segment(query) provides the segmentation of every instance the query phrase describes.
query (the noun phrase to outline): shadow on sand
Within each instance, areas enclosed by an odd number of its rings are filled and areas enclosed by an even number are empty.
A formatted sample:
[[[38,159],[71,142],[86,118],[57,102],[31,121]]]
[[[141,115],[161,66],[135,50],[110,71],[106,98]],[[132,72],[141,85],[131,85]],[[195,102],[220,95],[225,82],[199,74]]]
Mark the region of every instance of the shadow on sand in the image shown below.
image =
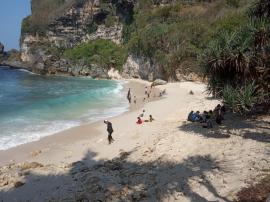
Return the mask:
[[[177,197],[184,196],[193,202],[205,202],[209,200],[193,190],[190,184],[190,180],[198,179],[199,187],[201,187],[209,193],[215,201],[230,201],[224,197],[221,196],[211,182],[207,179],[206,174],[224,171],[219,162],[209,156],[197,156],[189,157],[179,164],[166,160],[159,159],[151,162],[133,162],[127,159],[132,153],[121,152],[119,157],[106,161],[94,161],[96,154],[89,151],[82,160],[69,165],[65,174],[47,175],[36,174],[36,172],[29,170],[27,175],[25,175],[25,183],[22,187],[14,188],[0,192],[0,201],[95,201],[161,201],[169,198],[173,193],[176,198],[170,198],[171,201],[177,200]],[[51,166],[45,167],[39,169],[52,169]]]
[[[244,119],[239,117],[234,114],[230,113],[225,114],[225,119],[221,125],[218,125],[214,123],[214,127],[212,129],[208,129],[202,128],[201,123],[186,122],[178,128],[182,131],[191,132],[196,134],[201,135],[207,138],[228,138],[232,135],[236,135],[240,136],[245,139],[250,139],[261,142],[266,142],[266,143],[270,142],[270,120],[264,120],[261,118],[249,120],[250,119]]]

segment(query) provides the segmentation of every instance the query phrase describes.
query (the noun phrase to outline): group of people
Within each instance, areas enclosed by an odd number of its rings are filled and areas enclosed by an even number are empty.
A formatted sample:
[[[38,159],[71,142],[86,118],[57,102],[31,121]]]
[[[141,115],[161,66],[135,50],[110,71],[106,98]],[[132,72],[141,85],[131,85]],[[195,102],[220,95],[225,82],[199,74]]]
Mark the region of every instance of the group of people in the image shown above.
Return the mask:
[[[113,130],[112,123],[107,120],[104,120],[104,123],[107,125],[108,139],[109,144],[111,144],[114,140],[112,136]],[[145,117],[145,110],[143,110],[143,111],[137,118],[137,124],[143,124],[143,122],[150,122],[154,121],[154,119],[152,115],[149,115],[149,119],[142,120],[144,119],[141,119]],[[152,86],[151,84],[151,88],[150,91],[146,85],[145,88],[145,96],[147,96],[147,98],[150,98]],[[130,88],[128,89],[127,98],[129,103],[133,102],[132,101],[131,89]],[[137,101],[137,100],[136,96],[134,96],[133,101],[135,105]],[[160,94],[160,96],[164,95],[166,92],[166,90],[163,90]],[[144,103],[146,99],[146,98],[144,96],[143,101]]]
[[[139,124],[143,124],[143,122],[150,122],[154,121],[154,119],[152,115],[149,115],[149,119],[143,120],[142,119],[145,115],[145,111],[143,108],[143,112],[137,117],[137,122],[135,123]]]
[[[151,98],[152,92],[153,85],[152,87],[152,85],[149,87],[145,86],[144,94],[145,96],[143,98],[143,102],[146,102],[146,100]],[[132,101],[132,97],[131,90],[130,88],[128,89],[127,98],[128,102],[131,103]],[[166,94],[166,89],[162,90],[159,94],[159,97],[161,97]],[[134,94],[133,99],[133,103],[136,104],[137,102],[137,98]],[[153,95],[153,98],[157,97],[156,96],[155,92]]]
[[[212,128],[213,126],[213,122],[211,121],[215,120],[216,123],[220,125],[224,119],[224,114],[225,116],[226,109],[224,105],[222,107],[219,103],[215,108],[214,110],[206,111],[204,111],[201,115],[200,111],[195,111],[197,112],[191,111],[189,114],[187,120],[193,122],[199,122],[201,123],[203,128]]]
[[[112,136],[113,130],[114,132],[112,125],[112,123],[107,120],[104,120],[104,122],[107,126],[108,138],[108,143],[110,144],[114,142],[114,140]],[[136,124],[143,124],[143,122],[153,122],[154,120],[153,116],[151,115],[149,115],[149,119],[143,120],[142,119],[145,115],[145,111],[143,108],[143,112],[137,117],[137,121]]]
[[[146,98],[150,99],[151,91],[150,89],[149,91],[147,86],[145,86],[145,97],[143,97],[143,102],[147,101],[146,100]],[[130,104],[132,101],[131,89],[129,88],[127,95],[127,99]],[[133,103],[136,104],[137,102],[137,98],[134,94],[133,99]]]

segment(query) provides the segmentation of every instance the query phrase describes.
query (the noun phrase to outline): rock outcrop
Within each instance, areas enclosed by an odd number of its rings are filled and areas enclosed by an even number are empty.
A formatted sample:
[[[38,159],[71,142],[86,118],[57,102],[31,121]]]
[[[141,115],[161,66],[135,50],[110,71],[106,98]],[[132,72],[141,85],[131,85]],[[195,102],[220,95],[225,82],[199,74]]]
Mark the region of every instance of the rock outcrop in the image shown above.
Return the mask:
[[[130,55],[128,58],[126,63],[123,68],[123,74],[122,72],[123,77],[128,78],[138,78],[151,81],[154,81],[154,79],[159,78],[164,78],[164,75],[161,68],[160,67],[155,65],[148,59],[144,58],[140,58]]]
[[[75,76],[90,76],[94,78],[140,78],[146,80],[153,81],[156,79],[165,79],[161,67],[154,64],[151,60],[130,55],[127,59],[122,72],[116,74],[110,69],[105,69],[95,64],[85,64],[83,61],[75,62],[63,57],[60,51],[72,48],[82,43],[90,42],[94,40],[101,39],[110,40],[119,45],[122,45],[122,40],[123,22],[128,23],[132,21],[133,17],[134,0],[129,0],[113,1],[106,6],[108,7],[104,9],[104,3],[97,0],[88,0],[79,4],[75,4],[70,8],[66,10],[63,14],[50,22],[47,27],[45,33],[32,32],[22,32],[21,39],[21,58],[22,62],[28,65],[32,72],[43,74],[65,74]],[[107,16],[115,20],[106,23]],[[110,14],[108,8],[113,10]],[[35,7],[31,9],[37,9]],[[35,13],[38,11],[32,11]]]
[[[152,86],[164,85],[168,83],[167,82],[163,80],[159,79],[156,79],[152,84]]]
[[[104,69],[94,64],[90,65],[87,65],[82,62],[78,63],[63,58],[59,52],[64,49],[69,49],[79,44],[84,43],[98,39],[104,39],[113,41],[117,44],[121,44],[122,40],[122,24],[118,21],[116,21],[109,26],[105,26],[104,21],[107,15],[107,13],[101,8],[99,0],[92,1],[85,1],[85,3],[74,5],[61,16],[52,21],[49,25],[45,35],[29,33],[22,33],[21,40],[21,60],[29,65],[33,72],[44,74],[66,74],[74,76],[90,76],[94,78],[109,78],[108,72],[109,70]],[[93,24],[97,26],[94,32],[88,30],[93,28]],[[121,13],[121,9],[117,12]]]

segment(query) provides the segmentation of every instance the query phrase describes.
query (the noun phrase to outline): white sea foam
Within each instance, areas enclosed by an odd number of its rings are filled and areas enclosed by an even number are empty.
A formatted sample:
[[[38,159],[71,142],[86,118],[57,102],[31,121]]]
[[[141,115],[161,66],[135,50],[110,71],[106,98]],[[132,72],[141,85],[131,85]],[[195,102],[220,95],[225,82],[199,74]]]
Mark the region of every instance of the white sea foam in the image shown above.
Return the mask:
[[[23,130],[16,132],[11,133],[13,134],[7,134],[3,136],[1,136],[0,141],[0,150],[4,150],[23,144],[30,142],[39,140],[43,137],[51,135],[76,126],[80,125],[80,121],[57,121],[53,123],[44,123],[41,125],[36,125],[38,124],[33,125],[29,125],[23,128]]]
[[[17,69],[22,72],[26,72],[30,74],[37,75],[39,74],[37,74],[25,69]]]
[[[0,150],[4,150],[23,144],[30,142],[39,140],[43,137],[48,136],[67,129],[87,123],[91,123],[110,118],[121,114],[127,111],[129,106],[125,99],[123,89],[123,82],[117,82],[117,86],[112,90],[105,89],[107,90],[105,91],[113,95],[108,97],[113,99],[106,100],[103,106],[93,109],[86,110],[85,113],[75,120],[53,120],[49,121],[39,120],[32,120],[31,117],[18,117],[14,119],[6,119],[6,128],[1,128],[0,124],[0,131],[10,131],[8,132],[0,133]],[[14,129],[14,123],[19,123]]]

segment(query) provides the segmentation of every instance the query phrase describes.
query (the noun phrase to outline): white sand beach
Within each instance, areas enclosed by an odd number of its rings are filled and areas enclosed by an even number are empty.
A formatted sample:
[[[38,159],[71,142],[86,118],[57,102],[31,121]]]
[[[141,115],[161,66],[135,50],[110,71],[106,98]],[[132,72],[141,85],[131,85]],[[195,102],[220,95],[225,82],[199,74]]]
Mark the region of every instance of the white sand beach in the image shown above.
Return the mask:
[[[0,200],[9,201],[165,201],[232,201],[239,190],[251,181],[258,181],[270,168],[270,117],[262,117],[252,120],[244,120],[231,113],[226,113],[224,123],[220,126],[214,125],[213,129],[202,128],[200,124],[187,122],[187,115],[191,110],[200,111],[213,109],[219,102],[206,94],[204,84],[191,82],[171,83],[157,87],[161,90],[167,89],[164,98],[145,103],[142,102],[144,90],[142,85],[150,83],[139,81],[131,85],[141,103],[131,106],[131,111],[110,119],[114,129],[113,137],[116,141],[108,146],[106,126],[101,122],[77,127],[42,139],[38,141],[0,152]],[[155,120],[138,126],[135,122],[142,109],[146,110],[146,118],[151,114]],[[194,91],[194,95],[189,94],[190,90]]]

